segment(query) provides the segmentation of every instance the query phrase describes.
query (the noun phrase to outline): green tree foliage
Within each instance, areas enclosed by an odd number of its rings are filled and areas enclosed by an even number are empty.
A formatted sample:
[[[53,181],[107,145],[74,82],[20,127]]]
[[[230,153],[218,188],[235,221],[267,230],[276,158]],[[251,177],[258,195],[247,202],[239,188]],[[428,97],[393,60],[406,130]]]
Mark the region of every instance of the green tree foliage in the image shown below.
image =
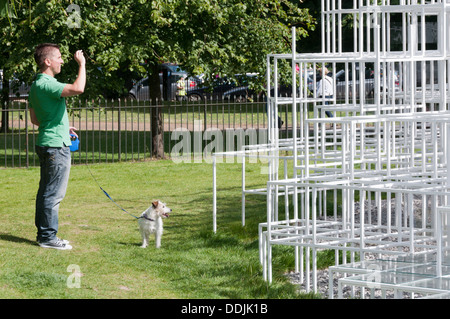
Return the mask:
[[[250,72],[264,74],[266,66],[266,55],[270,53],[282,53],[290,50],[290,26],[296,26],[298,38],[306,37],[309,30],[314,28],[314,20],[306,9],[299,7],[300,0],[90,0],[69,1],[51,0],[0,0],[1,4],[8,3],[13,10],[7,10],[5,5],[1,6],[0,27],[0,66],[8,77],[14,75],[30,84],[38,70],[33,60],[34,47],[41,42],[51,42],[60,44],[63,58],[66,63],[58,77],[61,81],[70,82],[75,79],[77,67],[71,55],[78,49],[84,50],[88,61],[87,67],[88,83],[84,98],[112,92],[118,96],[127,92],[127,78],[144,76],[147,72],[153,79],[149,97],[160,98],[157,66],[164,61],[181,64],[185,70],[193,74],[234,74]],[[69,5],[78,5],[79,16],[69,9]]]
[[[194,74],[230,74],[250,72],[265,73],[265,58],[268,53],[282,53],[290,48],[290,26],[296,25],[298,37],[305,37],[308,30],[314,27],[314,21],[306,9],[299,8],[299,1],[248,0],[244,1],[228,0],[155,0],[151,1],[101,0],[59,1],[60,0],[10,1],[14,6],[14,15],[0,17],[1,37],[0,47],[3,57],[0,64],[10,74],[18,74],[29,82],[37,71],[32,55],[34,47],[41,42],[52,42],[60,44],[63,57],[68,64],[73,64],[72,54],[78,49],[84,49],[88,59],[89,94],[101,93],[106,90],[119,91],[123,86],[123,72],[135,72],[142,75],[161,62],[173,62],[182,64],[183,68]],[[69,27],[68,23],[73,22],[75,13],[67,10],[72,3],[78,5],[80,16],[79,27]],[[65,67],[60,79],[68,81],[74,78],[76,68]],[[1,0],[3,4],[9,1]]]
[[[108,1],[80,1],[80,22],[79,27],[70,27],[68,23],[73,23],[75,11],[68,11],[69,1],[42,1],[31,1],[30,5],[15,6],[15,16],[10,19],[12,23],[5,18],[0,18],[1,32],[0,52],[3,58],[0,62],[0,68],[4,68],[6,76],[11,77],[13,74],[26,82],[31,83],[38,70],[33,58],[34,46],[44,42],[52,42],[60,45],[63,58],[66,64],[58,78],[66,83],[75,80],[77,70],[76,64],[73,60],[73,53],[78,49],[84,49],[89,63],[87,70],[90,84],[87,89],[86,96],[98,95],[108,89],[115,90],[120,89],[121,81],[114,72],[120,69],[120,62],[124,59],[124,55],[121,51],[121,45],[117,41],[115,33],[118,23],[115,7]]]

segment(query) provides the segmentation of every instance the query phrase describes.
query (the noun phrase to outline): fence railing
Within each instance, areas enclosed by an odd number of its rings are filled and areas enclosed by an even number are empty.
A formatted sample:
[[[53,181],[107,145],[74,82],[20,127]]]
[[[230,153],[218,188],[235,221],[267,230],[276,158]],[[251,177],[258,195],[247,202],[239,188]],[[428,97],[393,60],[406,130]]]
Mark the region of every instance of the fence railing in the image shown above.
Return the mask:
[[[79,150],[72,153],[73,164],[96,163],[110,163],[120,161],[141,161],[152,157],[151,115],[153,108],[159,108],[162,114],[164,149],[166,156],[183,153],[188,156],[196,151],[203,151],[208,144],[214,144],[215,148],[208,148],[211,152],[236,150],[244,144],[265,142],[264,137],[267,130],[266,101],[251,101],[240,103],[229,101],[217,101],[211,100],[195,102],[161,102],[154,105],[149,101],[122,100],[108,101],[92,101],[78,104],[68,103],[70,125],[77,128],[80,142]],[[2,131],[0,135],[0,167],[21,167],[38,166],[39,162],[34,150],[38,130],[30,121],[27,101],[13,101],[8,108],[2,108]],[[286,135],[289,134],[288,109],[279,109],[280,117],[285,125],[279,130]],[[222,134],[223,138],[218,139],[212,132],[232,132],[236,134]],[[256,140],[251,137],[257,132]],[[230,144],[230,139],[237,141]]]

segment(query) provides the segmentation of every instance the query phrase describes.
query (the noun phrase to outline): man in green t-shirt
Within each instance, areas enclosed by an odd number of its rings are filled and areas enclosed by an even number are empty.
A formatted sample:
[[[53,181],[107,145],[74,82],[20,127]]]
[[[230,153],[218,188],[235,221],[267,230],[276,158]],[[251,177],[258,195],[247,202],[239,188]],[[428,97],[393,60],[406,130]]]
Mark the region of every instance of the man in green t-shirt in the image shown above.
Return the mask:
[[[37,228],[37,242],[42,247],[64,250],[73,249],[67,240],[63,240],[56,237],[58,230],[58,215],[59,205],[65,195],[68,182],[71,162],[70,153],[70,134],[75,134],[75,128],[70,127],[66,108],[65,97],[77,95],[84,92],[86,81],[85,59],[81,50],[77,51],[74,57],[79,66],[77,78],[73,84],[66,84],[58,82],[55,77],[61,70],[63,62],[58,44],[44,43],[36,47],[34,57],[40,71],[32,85],[29,94],[30,116],[32,123],[39,127],[39,132],[35,148],[40,162],[40,180],[36,200],[35,224]]]

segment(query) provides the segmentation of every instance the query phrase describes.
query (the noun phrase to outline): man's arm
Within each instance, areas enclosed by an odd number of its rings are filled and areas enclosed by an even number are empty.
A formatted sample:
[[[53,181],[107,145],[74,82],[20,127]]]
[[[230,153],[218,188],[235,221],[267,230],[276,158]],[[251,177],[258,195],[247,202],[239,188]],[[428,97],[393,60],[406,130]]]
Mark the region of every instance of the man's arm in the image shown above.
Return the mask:
[[[40,125],[39,121],[38,121],[35,113],[33,108],[29,108],[30,118],[31,122],[35,125],[38,126]]]
[[[86,78],[85,59],[83,55],[82,50],[78,50],[75,54],[74,58],[77,62],[79,66],[79,69],[77,78],[73,84],[66,84],[62,92],[61,97],[67,97],[82,94],[84,91],[85,86],[86,82]]]

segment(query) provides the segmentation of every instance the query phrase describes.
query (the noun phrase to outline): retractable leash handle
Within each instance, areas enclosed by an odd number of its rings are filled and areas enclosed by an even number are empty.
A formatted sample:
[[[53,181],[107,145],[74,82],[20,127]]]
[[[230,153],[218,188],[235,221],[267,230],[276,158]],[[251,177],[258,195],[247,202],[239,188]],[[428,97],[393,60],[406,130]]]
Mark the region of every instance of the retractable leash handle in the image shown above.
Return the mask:
[[[70,134],[71,141],[72,145],[70,147],[70,151],[73,152],[78,151],[79,147],[79,144],[80,142],[78,138],[75,134]]]

